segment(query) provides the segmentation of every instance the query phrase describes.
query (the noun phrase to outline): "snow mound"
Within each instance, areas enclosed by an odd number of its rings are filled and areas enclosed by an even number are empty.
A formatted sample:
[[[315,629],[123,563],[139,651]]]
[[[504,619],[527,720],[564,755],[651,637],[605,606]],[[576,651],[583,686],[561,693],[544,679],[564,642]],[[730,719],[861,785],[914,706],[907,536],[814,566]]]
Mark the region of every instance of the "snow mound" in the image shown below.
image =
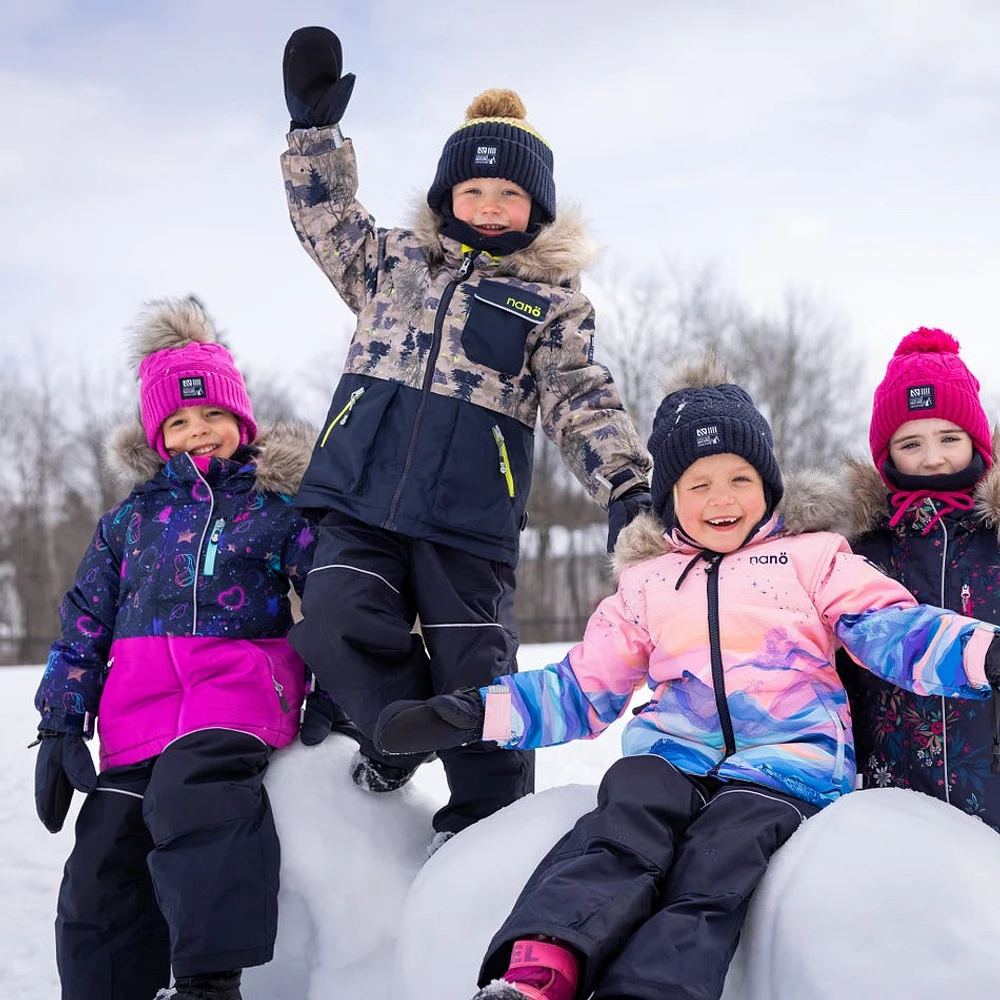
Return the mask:
[[[424,863],[436,802],[412,785],[390,794],[378,795],[357,788],[349,778],[349,763],[357,744],[336,734],[318,746],[308,748],[296,743],[274,755],[266,778],[282,849],[279,927],[274,960],[268,965],[244,971],[244,1000],[272,1000],[277,997],[299,1000],[324,1000],[336,996],[375,1000],[387,996],[388,959],[396,949],[400,912],[411,884]]]

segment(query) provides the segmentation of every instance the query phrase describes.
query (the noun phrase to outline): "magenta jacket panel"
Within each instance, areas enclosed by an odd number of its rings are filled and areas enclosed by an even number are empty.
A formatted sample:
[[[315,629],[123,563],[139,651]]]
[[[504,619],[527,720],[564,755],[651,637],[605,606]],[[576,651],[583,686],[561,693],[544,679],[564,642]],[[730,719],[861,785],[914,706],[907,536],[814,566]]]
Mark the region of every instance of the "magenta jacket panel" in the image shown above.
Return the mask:
[[[306,677],[305,664],[284,638],[258,639],[237,639],[217,637],[142,636],[115,640],[111,647],[110,667],[102,694],[98,722],[101,770],[131,764],[159,754],[170,742],[189,733],[208,728],[223,728],[247,733],[276,748],[289,744],[297,733]]]

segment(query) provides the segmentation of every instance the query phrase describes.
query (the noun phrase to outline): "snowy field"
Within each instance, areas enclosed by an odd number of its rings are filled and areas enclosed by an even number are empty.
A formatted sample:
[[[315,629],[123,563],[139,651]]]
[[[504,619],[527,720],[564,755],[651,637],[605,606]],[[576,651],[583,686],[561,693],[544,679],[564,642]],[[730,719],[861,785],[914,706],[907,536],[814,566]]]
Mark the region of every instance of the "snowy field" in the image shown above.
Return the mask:
[[[334,736],[317,748],[292,747],[276,755],[267,781],[283,845],[281,912],[277,955],[271,965],[245,974],[245,1000],[470,1000],[481,954],[537,860],[595,799],[596,783],[619,751],[620,724],[597,740],[538,752],[538,792],[462,833],[424,864],[431,815],[445,798],[440,765],[425,766],[408,788],[380,798],[354,788],[346,774],[353,743]],[[809,820],[777,856],[751,907],[750,919],[727,983],[724,1000],[938,1000],[995,1000],[1000,978],[1000,838],[977,821],[918,793],[886,790],[853,794]],[[32,796],[34,752],[24,749],[34,734],[36,716],[31,704],[41,667],[0,668],[0,751],[7,763],[0,773],[0,984],[4,1000],[54,1000],[59,994],[52,944],[52,920],[62,864],[72,845],[72,815],[60,835],[49,835],[34,816]],[[524,647],[521,668],[540,666],[566,652],[563,645]]]

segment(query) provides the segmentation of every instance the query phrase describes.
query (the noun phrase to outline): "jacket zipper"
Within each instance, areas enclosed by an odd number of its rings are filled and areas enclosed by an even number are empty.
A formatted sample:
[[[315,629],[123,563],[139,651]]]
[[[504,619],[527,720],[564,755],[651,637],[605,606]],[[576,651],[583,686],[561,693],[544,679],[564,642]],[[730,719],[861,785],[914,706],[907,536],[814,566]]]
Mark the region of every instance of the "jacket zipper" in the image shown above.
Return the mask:
[[[265,651],[264,656],[267,661],[272,684],[277,694],[280,706],[283,712],[287,713],[290,711],[290,707],[285,697],[283,685],[278,681],[275,674],[273,662],[270,656]]]
[[[214,524],[205,555],[204,570],[204,576],[212,576],[214,572],[215,561],[219,543],[223,529],[226,523],[224,519],[220,518]]]
[[[508,493],[511,498],[515,498],[515,485],[509,459],[509,456],[504,437],[498,424],[493,424],[492,430],[499,454],[500,460],[500,473],[504,476],[507,486]]]
[[[725,743],[725,757],[711,769],[710,773],[715,773],[726,758],[735,753],[736,744],[732,720],[728,705],[723,662],[722,658],[719,622],[719,577],[718,568],[722,555],[715,554],[708,560],[705,569],[707,585],[710,652],[713,686],[717,710]]]
[[[324,447],[329,436],[335,425],[339,424],[342,426],[346,424],[354,407],[360,398],[366,392],[366,387],[360,387],[352,392],[348,402],[331,421],[326,429],[320,442],[320,447]]]
[[[470,250],[464,254],[462,263],[456,275],[445,288],[435,316],[433,337],[421,390],[421,399],[414,420],[403,469],[399,482],[391,500],[383,527],[389,530],[395,530],[394,520],[413,462],[420,429],[433,382],[437,358],[440,353],[444,320],[455,290],[459,284],[468,278],[473,269],[475,259],[479,251]]]
[[[960,592],[960,604],[961,614],[967,617],[971,617],[971,589],[967,580],[963,580]]]
[[[202,571],[202,554],[214,510],[214,493],[189,455],[192,465],[197,475],[208,491],[210,505],[207,518],[200,538],[196,555],[192,586],[192,636],[197,635],[198,620],[197,589],[199,577]]]
[[[844,727],[839,715],[833,706],[824,705],[837,734],[837,747],[832,778],[834,782],[838,782],[843,778],[845,762],[845,734]]]
[[[940,698],[940,705],[942,716],[942,758],[945,802],[950,804],[950,791],[948,750],[947,705],[943,694]],[[943,536],[940,579],[940,607],[945,608],[945,595],[947,572],[947,563],[949,543],[949,535],[947,527],[943,519],[939,523]],[[961,596],[964,600],[964,586]]]

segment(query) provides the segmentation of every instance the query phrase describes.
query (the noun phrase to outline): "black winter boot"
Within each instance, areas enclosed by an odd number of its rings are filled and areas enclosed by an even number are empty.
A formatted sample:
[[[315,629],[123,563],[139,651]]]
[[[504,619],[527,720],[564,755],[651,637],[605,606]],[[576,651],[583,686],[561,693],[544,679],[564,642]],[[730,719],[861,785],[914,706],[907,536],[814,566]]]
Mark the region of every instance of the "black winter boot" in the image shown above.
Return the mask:
[[[355,752],[351,760],[351,779],[358,787],[370,792],[381,793],[395,791],[409,782],[417,768],[405,768],[388,765],[370,758],[359,750]]]
[[[202,974],[177,978],[172,988],[159,991],[153,1000],[242,1000],[240,985],[242,969],[223,972]]]

